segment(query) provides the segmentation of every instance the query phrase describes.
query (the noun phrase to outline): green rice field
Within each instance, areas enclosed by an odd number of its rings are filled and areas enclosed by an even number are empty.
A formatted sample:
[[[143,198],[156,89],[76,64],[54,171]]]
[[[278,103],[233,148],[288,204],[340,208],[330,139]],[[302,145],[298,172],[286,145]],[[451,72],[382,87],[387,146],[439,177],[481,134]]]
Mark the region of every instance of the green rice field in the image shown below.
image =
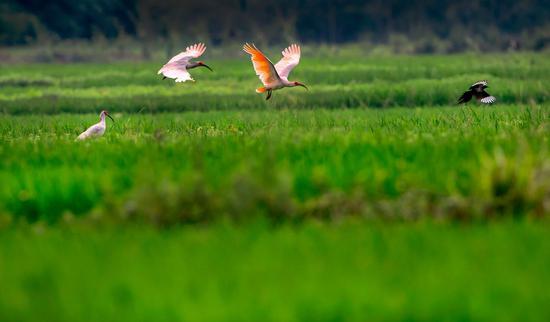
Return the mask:
[[[530,321],[549,321],[550,249],[550,58],[549,54],[521,54],[307,58],[307,50],[291,78],[308,84],[309,92],[299,87],[276,91],[268,102],[253,90],[260,85],[248,59],[205,60],[215,71],[192,70],[196,83],[177,84],[156,74],[161,62],[129,62],[105,64],[0,64],[0,321]],[[456,105],[456,100],[473,82],[488,79],[488,92],[498,98],[495,105]],[[107,131],[102,138],[80,142],[74,139],[97,119],[102,108],[108,110],[116,122],[107,119]]]

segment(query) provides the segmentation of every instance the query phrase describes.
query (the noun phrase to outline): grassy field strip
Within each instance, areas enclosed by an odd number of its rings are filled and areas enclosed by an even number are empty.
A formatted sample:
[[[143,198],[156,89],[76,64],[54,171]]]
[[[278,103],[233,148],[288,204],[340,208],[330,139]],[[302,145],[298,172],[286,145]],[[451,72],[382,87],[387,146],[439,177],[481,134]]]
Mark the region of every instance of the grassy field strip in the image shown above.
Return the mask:
[[[308,58],[307,54],[292,78],[305,82],[312,90],[289,89],[277,92],[269,103],[253,92],[259,83],[247,59],[207,60],[216,72],[195,71],[196,84],[174,84],[155,75],[160,63],[0,65],[0,321],[53,321],[60,322],[135,321],[550,321],[549,294],[550,240],[548,217],[550,211],[550,60],[547,54]],[[489,78],[489,92],[498,98],[495,106],[456,106],[456,99],[473,81]],[[78,134],[97,121],[101,109],[108,109],[115,118],[102,138],[75,143]]]
[[[0,177],[6,184],[0,189],[3,211],[9,218],[55,222],[66,216],[85,216],[92,213],[107,220],[145,220],[161,225],[210,221],[219,218],[241,219],[253,214],[266,214],[275,221],[300,220],[311,217],[328,219],[349,216],[412,219],[426,215],[444,218],[484,219],[501,216],[542,216],[547,213],[549,173],[549,107],[493,107],[372,110],[278,110],[143,115],[115,114],[116,123],[111,124],[105,137],[92,142],[74,143],[77,134],[98,118],[94,115],[19,116],[5,117],[0,129],[2,139]]]
[[[520,55],[442,56],[416,57],[397,56],[392,58],[372,57],[336,60],[318,59],[305,59],[291,77],[309,84],[311,92],[295,89],[276,93],[274,100],[268,106],[292,108],[337,108],[402,106],[407,107],[452,105],[466,88],[475,80],[486,79],[490,80],[490,92],[496,96],[499,104],[545,104],[550,96],[547,80],[550,70],[548,54],[524,54]],[[217,110],[253,109],[266,106],[253,90],[260,85],[247,59],[236,60],[209,61],[216,71],[194,70],[197,84],[175,84],[170,81],[162,81],[156,73],[160,64],[148,63],[25,65],[1,66],[0,86],[0,111],[6,114],[91,112],[104,107],[120,111],[174,112],[194,110]]]

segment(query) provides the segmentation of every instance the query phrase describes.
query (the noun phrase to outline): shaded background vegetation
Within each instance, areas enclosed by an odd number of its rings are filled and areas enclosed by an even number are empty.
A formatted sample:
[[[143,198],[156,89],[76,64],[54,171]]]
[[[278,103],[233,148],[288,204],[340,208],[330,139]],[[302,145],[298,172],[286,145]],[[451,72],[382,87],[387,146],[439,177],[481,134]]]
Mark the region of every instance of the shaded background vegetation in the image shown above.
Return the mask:
[[[200,40],[216,46],[225,46],[245,41],[254,41],[263,45],[283,44],[292,41],[313,44],[326,44],[361,43],[364,47],[386,45],[394,52],[415,53],[519,50],[545,50],[550,42],[550,6],[547,0],[527,0],[523,1],[505,0],[472,1],[430,0],[417,1],[387,0],[362,1],[358,0],[306,0],[302,1],[286,0],[232,0],[228,1],[180,0],[155,1],[151,0],[87,0],[77,1],[5,0],[0,6],[0,42],[1,46],[53,44],[63,40],[112,41],[133,42],[141,47],[140,58],[150,58],[152,48],[164,47],[168,52],[192,41]]]

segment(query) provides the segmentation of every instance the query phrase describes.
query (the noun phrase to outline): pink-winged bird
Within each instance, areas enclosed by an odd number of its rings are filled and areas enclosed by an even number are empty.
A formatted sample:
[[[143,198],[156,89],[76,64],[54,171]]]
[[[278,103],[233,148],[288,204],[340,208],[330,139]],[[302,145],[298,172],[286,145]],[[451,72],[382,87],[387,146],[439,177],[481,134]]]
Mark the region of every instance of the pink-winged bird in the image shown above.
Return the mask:
[[[213,70],[202,61],[191,62],[191,60],[199,57],[206,51],[206,46],[202,43],[198,43],[186,48],[186,50],[171,58],[158,72],[158,74],[163,74],[163,80],[167,78],[175,79],[175,82],[184,82],[188,80],[193,81],[194,80],[189,73],[188,70],[198,67],[205,67],[211,71]]]
[[[289,81],[288,77],[290,73],[298,64],[300,60],[301,52],[300,47],[295,44],[289,46],[282,52],[283,58],[275,65],[254,45],[247,44],[243,45],[243,50],[250,55],[256,74],[260,79],[264,86],[260,87],[255,91],[258,93],[262,93],[267,92],[266,101],[272,96],[272,91],[287,87],[291,87],[300,86],[308,89],[305,84],[295,81]]]

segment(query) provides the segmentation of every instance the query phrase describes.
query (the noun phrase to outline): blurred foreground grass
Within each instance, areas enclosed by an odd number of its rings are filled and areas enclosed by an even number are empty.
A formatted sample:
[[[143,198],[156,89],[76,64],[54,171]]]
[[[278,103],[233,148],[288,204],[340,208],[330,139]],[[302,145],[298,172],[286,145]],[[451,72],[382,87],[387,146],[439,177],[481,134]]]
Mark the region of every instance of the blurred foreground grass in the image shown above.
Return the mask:
[[[546,221],[534,223],[523,220],[518,222],[503,221],[489,225],[435,225],[427,223],[401,224],[350,222],[340,225],[326,225],[309,222],[298,227],[286,225],[273,229],[260,224],[235,227],[230,225],[197,226],[160,232],[144,228],[98,231],[41,228],[12,230],[0,233],[0,321],[56,321],[60,322],[123,321],[382,321],[545,321],[550,319],[549,301],[550,227]]]

